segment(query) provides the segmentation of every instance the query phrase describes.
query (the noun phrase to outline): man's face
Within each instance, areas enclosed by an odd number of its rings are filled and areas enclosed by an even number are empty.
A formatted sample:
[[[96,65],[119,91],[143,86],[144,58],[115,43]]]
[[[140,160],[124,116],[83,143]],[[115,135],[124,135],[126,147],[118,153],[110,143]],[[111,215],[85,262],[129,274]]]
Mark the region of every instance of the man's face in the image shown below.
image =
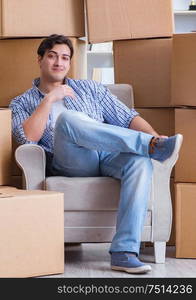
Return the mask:
[[[41,77],[50,82],[62,82],[65,77],[67,74],[70,68],[70,50],[68,46],[64,44],[57,44],[51,49],[46,51],[43,57],[38,56],[38,62],[40,66],[41,73]]]

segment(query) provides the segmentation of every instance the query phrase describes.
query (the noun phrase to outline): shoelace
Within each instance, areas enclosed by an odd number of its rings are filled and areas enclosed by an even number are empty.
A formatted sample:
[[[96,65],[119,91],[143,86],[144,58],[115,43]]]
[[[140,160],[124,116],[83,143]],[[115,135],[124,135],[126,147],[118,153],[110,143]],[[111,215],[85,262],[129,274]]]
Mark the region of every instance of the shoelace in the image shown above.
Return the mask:
[[[153,137],[150,142],[149,147],[149,153],[152,154],[154,153],[155,149],[156,146],[159,140],[159,138]]]

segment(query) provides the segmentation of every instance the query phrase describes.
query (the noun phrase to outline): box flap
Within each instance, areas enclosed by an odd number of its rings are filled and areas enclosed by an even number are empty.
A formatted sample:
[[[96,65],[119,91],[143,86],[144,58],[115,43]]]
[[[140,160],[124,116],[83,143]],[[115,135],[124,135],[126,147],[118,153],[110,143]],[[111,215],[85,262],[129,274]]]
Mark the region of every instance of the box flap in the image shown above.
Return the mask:
[[[4,198],[9,196],[14,197],[24,197],[31,196],[39,197],[41,194],[41,196],[45,196],[49,197],[51,194],[51,196],[58,195],[64,195],[63,193],[59,192],[52,191],[38,190],[26,190],[18,189],[14,187],[6,186],[7,187],[1,186],[0,187],[0,194],[3,199],[4,196]]]

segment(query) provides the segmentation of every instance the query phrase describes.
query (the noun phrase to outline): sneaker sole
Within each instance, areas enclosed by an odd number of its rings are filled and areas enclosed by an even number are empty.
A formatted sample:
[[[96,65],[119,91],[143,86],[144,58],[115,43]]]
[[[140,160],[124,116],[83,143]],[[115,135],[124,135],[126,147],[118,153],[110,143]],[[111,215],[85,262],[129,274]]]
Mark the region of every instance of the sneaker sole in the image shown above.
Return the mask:
[[[183,140],[183,136],[181,134],[177,134],[176,142],[173,153],[170,158],[169,158],[163,162],[163,164],[167,164],[168,165],[172,168],[175,164],[178,159],[179,155],[179,153]]]
[[[124,271],[128,273],[139,274],[150,272],[152,269],[150,265],[146,265],[144,266],[143,266],[135,268],[129,268],[117,266],[111,266],[111,269],[114,270],[120,271]]]

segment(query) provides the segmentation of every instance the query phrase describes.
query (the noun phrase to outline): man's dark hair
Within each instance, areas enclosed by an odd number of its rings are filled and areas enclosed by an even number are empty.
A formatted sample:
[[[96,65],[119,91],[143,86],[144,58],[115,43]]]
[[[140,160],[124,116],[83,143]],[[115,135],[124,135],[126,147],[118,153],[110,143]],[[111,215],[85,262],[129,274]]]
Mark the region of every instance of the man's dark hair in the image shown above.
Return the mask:
[[[70,59],[72,58],[74,51],[73,46],[71,40],[67,37],[63,35],[51,34],[53,35],[51,35],[43,40],[39,46],[37,52],[37,54],[43,57],[46,51],[47,50],[51,50],[54,46],[56,44],[64,44],[68,46],[70,50]]]

